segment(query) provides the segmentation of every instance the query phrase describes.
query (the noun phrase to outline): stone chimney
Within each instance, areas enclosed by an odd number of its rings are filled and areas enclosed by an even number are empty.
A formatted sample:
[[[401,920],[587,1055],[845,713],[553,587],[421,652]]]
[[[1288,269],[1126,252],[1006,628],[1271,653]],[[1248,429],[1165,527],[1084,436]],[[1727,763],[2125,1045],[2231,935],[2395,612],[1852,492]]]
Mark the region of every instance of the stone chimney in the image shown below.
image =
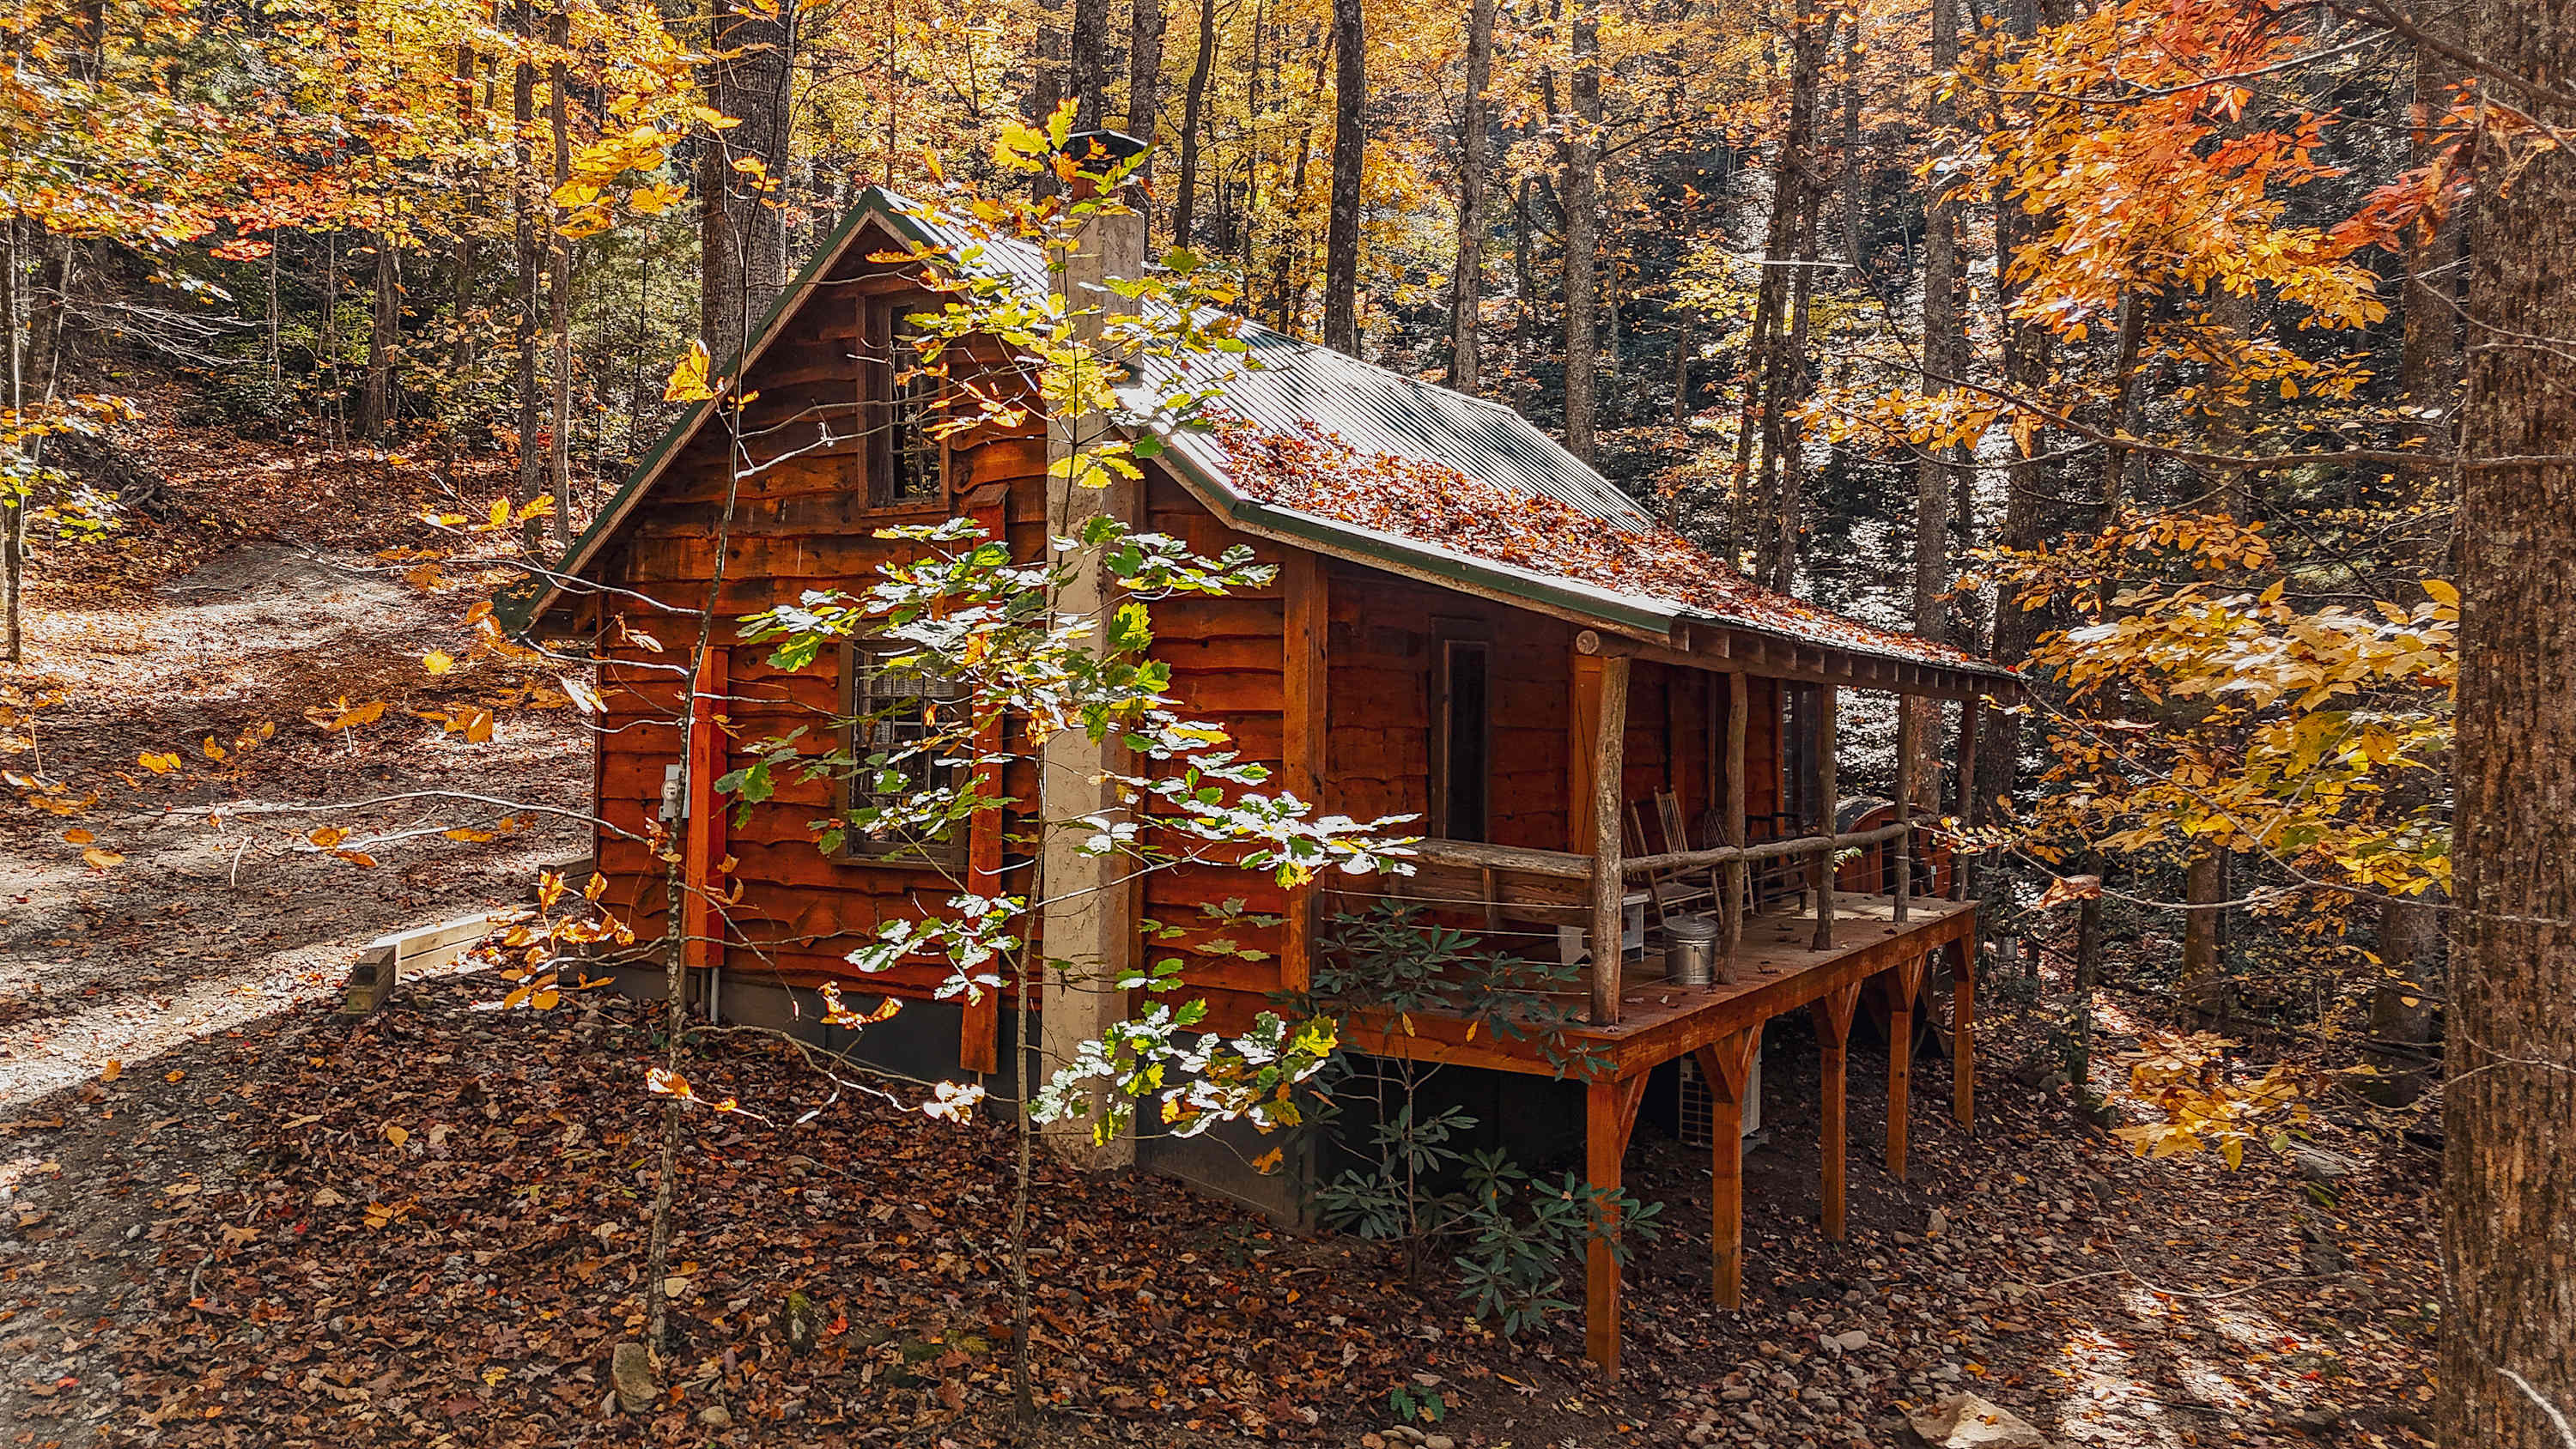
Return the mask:
[[[1066,983],[1049,974],[1043,985],[1040,1043],[1046,1076],[1073,1061],[1082,1042],[1096,1039],[1127,1013],[1128,993],[1117,986],[1140,952],[1137,894],[1123,881],[1132,866],[1119,856],[1086,857],[1075,851],[1073,831],[1055,831],[1043,842],[1041,927],[1044,956],[1069,962],[1076,979]],[[1061,282],[1069,309],[1092,313],[1076,323],[1077,336],[1096,344],[1107,314],[1133,315],[1135,303],[1107,287],[1107,281],[1137,278],[1145,272],[1145,216],[1138,210],[1094,214],[1085,220],[1066,259]],[[1114,738],[1097,743],[1077,728],[1052,734],[1043,747],[1039,806],[1047,821],[1071,821],[1116,805],[1117,790],[1102,777],[1128,768],[1127,752]],[[1143,485],[1117,476],[1096,489],[1051,475],[1048,513],[1050,530],[1078,537],[1093,518],[1110,517],[1136,527],[1143,519]],[[1119,132],[1075,133],[1063,148],[1083,171],[1069,194],[1078,201],[1097,195],[1099,175],[1145,150],[1143,144]],[[1094,1167],[1130,1166],[1136,1158],[1132,1131],[1104,1147],[1094,1147],[1088,1122],[1061,1125],[1050,1134],[1051,1146],[1072,1160]],[[1058,600],[1062,611],[1101,619],[1115,603],[1113,582],[1095,567],[1076,576]],[[1060,463],[1111,425],[1104,415],[1054,420],[1047,443],[1050,463]]]

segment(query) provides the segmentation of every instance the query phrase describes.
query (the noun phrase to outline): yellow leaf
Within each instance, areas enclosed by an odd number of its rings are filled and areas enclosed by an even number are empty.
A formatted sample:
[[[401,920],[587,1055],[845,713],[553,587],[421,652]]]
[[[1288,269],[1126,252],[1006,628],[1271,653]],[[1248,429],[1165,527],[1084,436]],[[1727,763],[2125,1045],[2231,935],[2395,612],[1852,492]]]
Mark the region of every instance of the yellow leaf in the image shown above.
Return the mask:
[[[122,854],[105,850],[92,846],[83,850],[83,859],[93,868],[104,870],[122,863],[125,858]]]
[[[399,1125],[387,1124],[383,1129],[383,1136],[395,1146],[400,1147],[408,1141],[410,1134],[407,1129]]]
[[[329,849],[348,837],[350,832],[343,828],[327,826],[312,831],[308,838],[315,846],[325,849]]]
[[[210,760],[221,762],[226,758],[227,752],[221,747],[217,745],[213,737],[209,736],[204,739],[201,745],[202,753]]]
[[[715,395],[710,385],[711,356],[703,342],[693,340],[687,353],[674,368],[666,384],[665,401],[691,402],[709,399]]]
[[[511,518],[511,507],[506,497],[495,497],[491,503],[487,521],[489,530],[499,530],[508,526]]]
[[[433,650],[425,655],[422,662],[427,672],[433,675],[444,674],[453,668],[454,662],[451,656],[442,651]]]
[[[2433,578],[2426,578],[2420,581],[2420,586],[2429,598],[2444,606],[2456,606],[2459,601],[2459,595],[2455,587],[2444,580]]]
[[[137,759],[142,767],[157,775],[172,773],[180,769],[182,764],[180,757],[174,753],[142,752]]]
[[[101,1083],[113,1083],[120,1077],[123,1069],[121,1061],[116,1059],[109,1059],[103,1066],[100,1077]]]

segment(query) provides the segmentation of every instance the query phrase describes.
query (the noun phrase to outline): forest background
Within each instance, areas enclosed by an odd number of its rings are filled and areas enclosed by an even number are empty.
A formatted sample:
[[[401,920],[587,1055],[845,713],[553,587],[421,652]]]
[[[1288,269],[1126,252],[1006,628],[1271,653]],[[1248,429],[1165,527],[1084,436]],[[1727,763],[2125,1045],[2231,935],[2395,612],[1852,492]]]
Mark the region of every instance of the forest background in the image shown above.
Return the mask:
[[[0,23],[0,317],[9,332],[8,654],[18,657],[23,571],[77,574],[98,539],[149,525],[157,501],[114,442],[145,382],[178,381],[189,417],[258,440],[364,440],[431,465],[462,516],[500,499],[535,553],[562,546],[674,415],[665,384],[694,341],[722,360],[862,187],[1008,189],[994,143],[1057,109],[1150,139],[1148,238],[1230,269],[1243,313],[1394,369],[1507,401],[1755,578],[2030,669],[2039,687],[1964,789],[1983,805],[1990,928],[2030,970],[2075,981],[2058,1039],[2067,1078],[2087,1084],[2092,988],[2118,984],[2232,1037],[2318,1044],[2396,1132],[2422,1126],[2459,1013],[2447,932],[2462,777],[2493,806],[2526,775],[2462,770],[2454,753],[2466,491],[2492,490],[2491,558],[2553,557],[2522,510],[2567,495],[2565,347],[2545,314],[2567,288],[2563,223],[2531,222],[2508,251],[2472,239],[2567,192],[2565,15],[2533,3],[2404,13],[2379,0],[2130,0],[2119,4],[1482,0],[1452,11],[1341,0],[895,0],[680,12],[589,4],[94,4],[18,4]],[[2141,1145],[2235,1151],[2268,1138],[2279,1094],[2202,1073]],[[2508,1013],[2528,1031],[2568,961],[2565,884],[2523,931]],[[2460,1389],[2459,1414],[2538,1412],[2509,1386]],[[2563,1130],[2567,1089],[2544,1082],[2523,1131]],[[2486,420],[2513,447],[2475,448],[2478,398],[2530,415]],[[1878,788],[1895,777],[1893,720],[1877,720]],[[2525,309],[2526,327],[2480,311],[2480,288]],[[2566,1262],[2564,1214],[2539,1231]]]

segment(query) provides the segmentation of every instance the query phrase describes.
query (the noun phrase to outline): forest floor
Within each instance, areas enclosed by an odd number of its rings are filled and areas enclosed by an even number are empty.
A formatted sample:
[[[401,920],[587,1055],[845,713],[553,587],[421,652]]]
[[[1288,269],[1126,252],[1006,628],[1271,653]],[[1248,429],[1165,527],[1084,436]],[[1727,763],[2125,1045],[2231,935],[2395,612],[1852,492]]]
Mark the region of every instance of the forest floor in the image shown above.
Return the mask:
[[[1008,1438],[1008,1129],[947,1123],[826,1082],[767,1043],[705,1042],[690,1079],[762,1115],[690,1118],[675,1258],[680,1339],[666,1397],[642,1422],[605,1411],[609,1347],[639,1335],[643,1233],[660,1109],[640,1080],[652,1041],[647,1007],[593,994],[545,1014],[499,1010],[504,984],[471,971],[408,983],[392,1008],[353,1026],[332,1016],[348,964],[379,933],[519,902],[540,865],[582,852],[581,832],[544,819],[486,841],[443,838],[439,790],[579,808],[589,746],[569,711],[503,711],[481,745],[418,719],[507,687],[476,660],[432,677],[421,656],[462,648],[464,592],[424,595],[378,550],[426,544],[418,509],[451,506],[422,467],[353,450],[287,450],[170,428],[145,443],[182,518],[126,545],[41,559],[30,663],[0,679],[33,696],[41,769],[101,798],[67,815],[12,799],[0,817],[0,1445],[982,1444]],[[2329,1174],[2258,1151],[2235,1173],[2206,1157],[2139,1161],[2052,1088],[2022,1084],[2025,1030],[2003,1011],[1989,1024],[1976,1130],[1949,1120],[1946,1064],[1926,1061],[1914,1086],[1910,1180],[1878,1164],[1885,1057],[1853,1054],[1851,1234],[1831,1244],[1816,1230],[1815,1051],[1798,1023],[1767,1044],[1765,1139],[1747,1155],[1747,1309],[1709,1305],[1706,1154],[1642,1126],[1628,1178],[1665,1224],[1628,1272],[1626,1377],[1612,1386],[1581,1364],[1578,1315],[1514,1341],[1476,1327],[1444,1285],[1409,1286],[1378,1248],[1293,1234],[1167,1181],[1043,1169],[1035,1209],[1037,1382],[1054,1401],[1036,1443],[1394,1442],[1389,1396],[1400,1387],[1445,1405],[1411,1440],[1442,1445],[1901,1444],[1902,1409],[1970,1387],[2073,1446],[2422,1444],[2432,1316],[2431,1159],[2322,1112],[2310,1135],[2337,1156]],[[372,868],[208,821],[244,800],[361,803],[315,819],[389,842]],[[388,701],[382,725],[328,736],[310,719],[340,702]],[[787,1328],[809,1303],[815,1342],[792,1352]],[[155,775],[138,758],[167,750],[185,767]],[[2145,1028],[2105,1002],[2113,1033]]]

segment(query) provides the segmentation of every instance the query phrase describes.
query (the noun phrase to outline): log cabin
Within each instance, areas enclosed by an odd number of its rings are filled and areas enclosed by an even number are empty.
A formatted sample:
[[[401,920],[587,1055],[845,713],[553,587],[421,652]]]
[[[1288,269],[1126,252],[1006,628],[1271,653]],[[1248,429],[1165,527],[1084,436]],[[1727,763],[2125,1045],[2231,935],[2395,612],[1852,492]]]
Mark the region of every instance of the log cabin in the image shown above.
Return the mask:
[[[1141,922],[1187,920],[1212,901],[1236,897],[1279,924],[1238,931],[1262,956],[1184,952],[1187,992],[1230,1028],[1305,984],[1337,912],[1396,895],[1581,963],[1570,1034],[1582,1055],[1583,1167],[1594,1184],[1616,1187],[1650,1073],[1692,1062],[1712,1110],[1712,1292],[1729,1307],[1743,1295],[1741,1119],[1766,1021],[1808,1014],[1824,1051],[1822,1230],[1844,1231],[1844,1053],[1860,1006],[1890,1025],[1888,1166],[1903,1175],[1907,1092],[1918,1033],[1948,1054],[1957,1121],[1972,1121],[1976,909],[1934,833],[1941,782],[1898,776],[1893,801],[1849,803],[1837,791],[1838,720],[1850,695],[1880,691],[1933,739],[1945,779],[1971,779],[1980,709],[2017,695],[2010,670],[1760,588],[1686,540],[1515,412],[1246,323],[1240,332],[1259,368],[1228,384],[1216,431],[1176,433],[1139,480],[1068,500],[1039,426],[939,435],[903,361],[906,314],[930,300],[909,249],[963,244],[940,215],[872,188],[777,299],[740,362],[744,426],[728,430],[704,402],[673,426],[553,573],[503,611],[526,636],[590,652],[606,709],[595,752],[596,869],[642,941],[668,934],[666,865],[643,842],[656,818],[670,821],[684,880],[679,931],[700,1010],[814,1030],[810,991],[832,981],[908,1003],[891,1021],[828,1044],[924,1079],[1007,1072],[1017,1052],[995,1000],[932,1001],[940,967],[853,979],[843,954],[892,916],[934,910],[957,886],[994,887],[1031,860],[1011,822],[980,819],[966,841],[819,852],[812,822],[851,803],[824,784],[791,785],[732,819],[710,788],[745,742],[806,728],[817,749],[876,704],[865,642],[791,672],[739,637],[734,620],[818,589],[860,590],[905,545],[874,536],[881,526],[970,516],[1032,558],[1068,509],[1097,508],[1211,554],[1240,543],[1277,571],[1268,587],[1156,603],[1153,646],[1185,711],[1220,724],[1289,789],[1335,813],[1420,816],[1412,874],[1281,891],[1237,871],[1164,870],[1078,914],[1050,909],[1039,924],[1046,955],[1132,960]],[[1529,1045],[1440,1020],[1370,1020],[1343,1022],[1348,1048],[1506,1074],[1563,1075]],[[1056,282],[1034,249],[986,245],[975,262],[1026,286],[1088,289],[1143,266],[1141,218],[1099,217]],[[1666,889],[1692,879],[1717,937],[1708,985],[1667,976]],[[1618,1265],[1598,1246],[1586,1266],[1587,1348],[1615,1374],[1621,1309]],[[1127,1000],[1041,999],[1038,1060],[1062,1060]],[[1111,1155],[1257,1198],[1209,1157],[1148,1137]],[[693,679],[677,665],[704,618],[714,632]],[[1038,796],[1034,767],[999,783],[1015,801]]]

